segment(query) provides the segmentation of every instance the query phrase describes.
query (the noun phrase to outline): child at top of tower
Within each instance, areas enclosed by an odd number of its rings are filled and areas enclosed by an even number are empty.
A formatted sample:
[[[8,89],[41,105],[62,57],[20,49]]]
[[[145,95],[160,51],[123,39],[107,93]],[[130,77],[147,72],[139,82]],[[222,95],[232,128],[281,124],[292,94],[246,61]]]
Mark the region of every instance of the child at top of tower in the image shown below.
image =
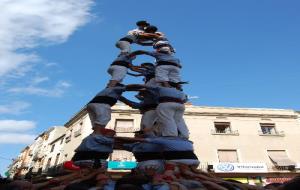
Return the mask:
[[[133,30],[129,31],[126,36],[122,37],[121,39],[117,41],[116,46],[118,48],[121,50],[121,53],[130,53],[131,51],[131,44],[134,43],[141,45],[152,45],[153,43],[153,39],[159,38],[160,36],[159,34],[155,34],[155,33],[157,30],[157,28],[152,28],[155,29],[148,32],[145,32],[145,28],[150,25],[145,21],[139,21],[138,23],[137,21],[138,28]],[[148,42],[144,44],[143,43],[143,42]]]

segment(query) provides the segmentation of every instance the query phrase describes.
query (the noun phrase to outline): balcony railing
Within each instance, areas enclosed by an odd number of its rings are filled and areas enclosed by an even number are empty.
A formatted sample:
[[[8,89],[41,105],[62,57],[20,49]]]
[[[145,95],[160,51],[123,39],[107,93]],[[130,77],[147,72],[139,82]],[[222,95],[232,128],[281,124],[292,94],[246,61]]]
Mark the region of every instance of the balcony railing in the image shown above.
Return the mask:
[[[235,136],[239,135],[239,134],[238,130],[222,130],[212,129],[211,132],[212,135],[235,135]]]
[[[285,135],[284,131],[263,131],[259,130],[258,132],[260,136],[278,136],[282,137],[285,136]]]

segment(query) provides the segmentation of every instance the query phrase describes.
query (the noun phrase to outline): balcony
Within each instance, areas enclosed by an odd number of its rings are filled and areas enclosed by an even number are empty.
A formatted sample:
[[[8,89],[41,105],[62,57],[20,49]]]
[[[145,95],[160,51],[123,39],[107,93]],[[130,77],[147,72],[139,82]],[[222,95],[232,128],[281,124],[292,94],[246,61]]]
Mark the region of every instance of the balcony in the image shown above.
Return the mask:
[[[81,129],[74,132],[74,137],[80,136],[81,134]]]
[[[70,135],[66,137],[65,138],[65,142],[67,143],[71,141],[71,135]]]
[[[211,132],[212,135],[229,135],[238,136],[239,134],[238,130],[220,130],[212,129]]]
[[[260,136],[276,136],[281,137],[285,136],[285,135],[284,131],[265,131],[259,130],[258,132]]]

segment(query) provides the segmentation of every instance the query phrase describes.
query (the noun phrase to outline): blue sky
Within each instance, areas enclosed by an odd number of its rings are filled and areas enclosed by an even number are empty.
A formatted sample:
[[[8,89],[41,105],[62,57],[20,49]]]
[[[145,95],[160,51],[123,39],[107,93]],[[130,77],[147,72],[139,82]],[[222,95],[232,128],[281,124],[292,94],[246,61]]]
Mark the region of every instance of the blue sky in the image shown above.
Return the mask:
[[[4,1],[0,3],[0,10],[3,14],[0,23],[0,98],[0,173],[3,173],[10,162],[9,158],[14,158],[38,134],[54,125],[62,125],[88,101],[98,91],[104,87],[109,77],[106,71],[109,65],[119,52],[114,43],[134,27],[137,20],[145,19],[152,23],[165,33],[177,51],[176,55],[183,62],[182,78],[191,82],[183,88],[188,95],[198,97],[191,100],[195,105],[212,106],[270,108],[278,108],[300,110],[300,90],[299,86],[300,76],[300,24],[300,1],[262,0],[231,0],[223,1],[219,0],[201,1],[197,0],[185,1],[163,1],[155,0],[148,2],[135,0],[127,1],[105,0],[94,1],[90,0],[73,0],[63,1],[29,0],[25,2],[13,1]],[[126,77],[125,83],[142,83],[140,78]],[[143,55],[134,62],[136,64],[153,59]],[[149,49],[134,45],[134,49]]]

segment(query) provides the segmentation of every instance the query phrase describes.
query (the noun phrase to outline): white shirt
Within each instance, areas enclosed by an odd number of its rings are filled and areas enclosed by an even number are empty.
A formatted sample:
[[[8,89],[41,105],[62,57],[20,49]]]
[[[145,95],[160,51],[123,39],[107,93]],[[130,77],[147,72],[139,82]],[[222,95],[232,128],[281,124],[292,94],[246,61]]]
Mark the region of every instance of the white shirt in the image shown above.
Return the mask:
[[[138,28],[128,31],[128,33],[126,34],[131,35],[137,35],[144,32],[144,31]]]

